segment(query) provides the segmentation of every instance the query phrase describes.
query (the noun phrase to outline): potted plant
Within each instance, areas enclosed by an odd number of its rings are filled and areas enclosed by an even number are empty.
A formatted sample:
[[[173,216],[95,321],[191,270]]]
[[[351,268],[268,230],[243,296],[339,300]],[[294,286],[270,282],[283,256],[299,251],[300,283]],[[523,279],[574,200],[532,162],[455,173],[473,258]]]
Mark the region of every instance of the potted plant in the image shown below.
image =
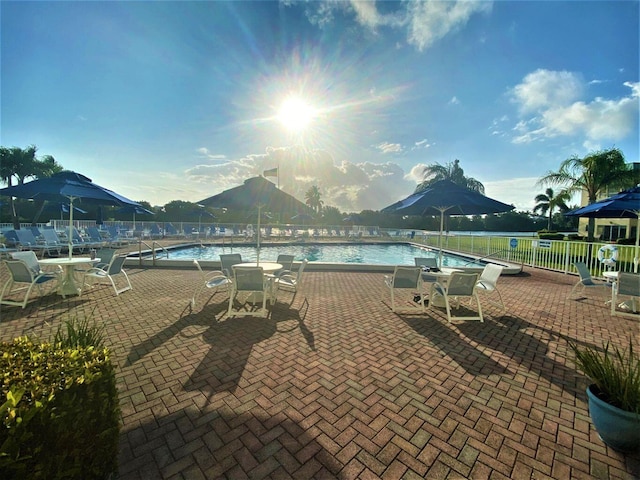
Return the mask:
[[[591,346],[582,347],[570,342],[569,346],[574,352],[576,366],[585,373],[593,383],[588,386],[587,391],[589,410],[594,427],[605,444],[618,451],[625,452],[634,452],[640,448],[640,361],[638,355],[633,349],[632,341],[630,340],[628,349],[620,349],[615,346],[611,348],[608,341],[601,350]]]

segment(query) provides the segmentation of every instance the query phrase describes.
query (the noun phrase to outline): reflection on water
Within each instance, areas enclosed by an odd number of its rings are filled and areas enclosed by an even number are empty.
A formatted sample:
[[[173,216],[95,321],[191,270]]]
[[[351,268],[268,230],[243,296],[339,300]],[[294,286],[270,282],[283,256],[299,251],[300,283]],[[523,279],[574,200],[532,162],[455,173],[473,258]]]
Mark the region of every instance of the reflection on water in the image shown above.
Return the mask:
[[[332,263],[350,263],[380,265],[413,265],[415,257],[438,257],[438,250],[407,244],[384,244],[348,243],[343,244],[314,244],[292,245],[272,245],[262,246],[260,252],[260,260],[275,260],[280,253],[294,254],[296,262],[306,258],[309,262]],[[219,254],[240,253],[244,261],[255,261],[257,256],[256,247],[247,245],[233,246],[208,246],[204,248],[197,246],[171,250],[169,260],[188,260],[193,259],[219,261]],[[454,267],[470,266],[472,261],[468,258],[445,254],[442,261],[443,266]]]

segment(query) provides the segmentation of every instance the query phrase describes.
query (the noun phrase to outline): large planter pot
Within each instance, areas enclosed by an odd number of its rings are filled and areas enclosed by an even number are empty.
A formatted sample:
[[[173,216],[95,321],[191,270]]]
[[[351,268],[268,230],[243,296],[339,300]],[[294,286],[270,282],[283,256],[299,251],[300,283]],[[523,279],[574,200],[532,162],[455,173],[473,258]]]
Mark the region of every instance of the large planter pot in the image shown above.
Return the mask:
[[[618,408],[609,404],[598,397],[598,389],[596,385],[590,385],[587,389],[588,402],[590,415],[595,428],[603,442],[615,450],[622,452],[634,452],[640,449],[640,414],[629,412]]]

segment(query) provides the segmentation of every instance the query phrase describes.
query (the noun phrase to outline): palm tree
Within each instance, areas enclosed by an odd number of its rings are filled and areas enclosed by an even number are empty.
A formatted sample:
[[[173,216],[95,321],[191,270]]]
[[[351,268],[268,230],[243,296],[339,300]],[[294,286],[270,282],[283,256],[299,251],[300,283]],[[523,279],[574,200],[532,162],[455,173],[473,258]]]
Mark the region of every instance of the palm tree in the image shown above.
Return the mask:
[[[41,160],[36,157],[37,148],[34,144],[24,149],[17,147],[0,147],[0,180],[8,186],[12,186],[14,178],[17,184],[23,184],[27,179],[48,177],[55,173],[62,171],[63,167],[57,163],[53,157],[49,155],[44,156]],[[14,228],[19,228],[19,221],[13,198],[10,199]]]
[[[313,184],[305,194],[305,203],[317,213],[321,211],[324,202],[320,199],[321,195],[319,190],[317,186]]]
[[[570,194],[563,190],[556,197],[552,188],[547,188],[543,194],[539,194],[535,198],[536,205],[533,209],[534,214],[539,211],[543,215],[548,214],[548,223],[547,230],[552,231],[552,219],[553,213],[556,208],[559,208],[561,212],[565,212],[569,209],[566,203],[570,198]]]
[[[429,186],[434,183],[441,180],[448,180],[458,185],[480,193],[484,195],[484,187],[482,183],[474,178],[465,176],[464,171],[460,166],[460,162],[457,158],[454,162],[443,165],[436,163],[425,167],[423,171],[424,180],[416,187],[415,193],[425,190]]]
[[[570,195],[582,191],[586,192],[589,204],[596,202],[599,193],[604,192],[610,187],[623,188],[631,185],[633,180],[631,168],[625,162],[622,152],[618,148],[593,152],[583,158],[574,156],[562,162],[557,172],[549,172],[538,181],[536,185],[556,185],[565,186],[564,190]],[[595,219],[589,218],[587,237],[587,241],[593,241],[594,233]]]

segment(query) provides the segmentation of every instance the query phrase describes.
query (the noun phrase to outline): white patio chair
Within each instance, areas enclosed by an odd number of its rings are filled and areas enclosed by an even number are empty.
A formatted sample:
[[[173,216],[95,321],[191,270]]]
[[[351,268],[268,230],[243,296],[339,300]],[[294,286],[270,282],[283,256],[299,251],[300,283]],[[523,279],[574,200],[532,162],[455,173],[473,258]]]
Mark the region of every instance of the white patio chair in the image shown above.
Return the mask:
[[[276,277],[272,278],[273,297],[276,299],[280,290],[292,292],[296,295],[302,283],[303,273],[308,262],[308,259],[303,259],[298,268],[297,273],[290,270],[282,272]]]
[[[614,284],[612,289],[611,310],[611,315],[628,317],[640,319],[640,315],[638,312],[640,309],[640,274],[620,272],[617,280]],[[630,301],[623,304],[619,303],[621,296],[630,297]],[[626,309],[625,311],[619,310],[621,305]]]
[[[40,295],[44,295],[44,290],[43,285],[47,282],[58,279],[58,273],[54,272],[43,272],[38,269],[37,271],[25,261],[20,259],[4,260],[5,264],[10,273],[10,277],[5,284],[0,295],[0,304],[20,306],[24,309],[29,301],[30,294],[35,286],[39,289]],[[22,290],[26,290],[24,297],[21,301],[4,299],[5,295],[9,295]],[[14,289],[15,284],[22,284],[22,286]],[[17,252],[21,254],[27,252]]]
[[[422,279],[421,277],[422,271],[421,267],[415,266],[395,266],[393,275],[385,275],[384,280],[386,285],[390,292],[391,302],[391,308],[393,312],[397,312],[396,301],[396,290],[410,290],[419,295],[419,308],[411,309],[413,311],[425,312],[424,296],[422,290]]]
[[[503,270],[502,266],[490,263],[485,266],[482,272],[479,280],[476,286],[477,290],[482,296],[487,297],[487,302],[502,309],[502,315],[506,314],[506,307],[504,303],[500,292],[497,288],[497,282]],[[491,297],[497,297],[497,301]]]
[[[228,312],[228,317],[237,316],[257,316],[266,317],[268,314],[266,303],[270,288],[269,283],[269,279],[265,276],[262,267],[252,267],[232,266],[233,279],[229,301]],[[239,303],[241,307],[245,307],[245,310],[233,310],[234,303]],[[247,304],[252,303],[254,308],[246,309]],[[261,304],[261,308],[255,309],[255,304]]]
[[[282,265],[282,269],[278,270],[272,274],[275,276],[279,276],[284,273],[290,273],[292,269],[292,265],[294,260],[294,255],[284,254],[279,254],[276,259],[276,263]]]
[[[571,298],[575,294],[578,289],[580,289],[580,295],[583,295],[586,289],[597,291],[602,295],[606,295],[607,289],[612,286],[607,282],[603,282],[594,280],[586,264],[582,262],[577,261],[573,263],[581,279],[575,284],[570,293],[568,298]]]
[[[476,273],[468,273],[454,272],[448,278],[446,286],[439,282],[433,283],[431,287],[429,309],[433,308],[436,301],[436,296],[440,296],[443,299],[449,323],[454,319],[459,320],[477,320],[484,321],[482,310],[476,287],[479,275]],[[460,316],[452,315],[451,310],[451,304],[454,303],[457,309],[460,305],[460,299],[466,297],[473,301],[474,299],[477,306],[477,315],[473,316]]]
[[[218,270],[205,273],[202,269],[198,261],[194,258],[193,262],[200,274],[201,278],[194,292],[191,302],[191,306],[195,307],[198,295],[201,293],[204,288],[212,290],[211,297],[216,293],[218,288],[225,288],[229,294],[230,292],[232,282],[230,278],[225,275],[222,271]]]
[[[241,254],[220,254],[219,256],[220,258],[221,270],[228,278],[233,279],[233,271],[232,266],[243,262]]]
[[[132,286],[128,277],[128,276],[123,268],[123,265],[126,259],[126,255],[114,255],[108,265],[102,268],[94,267],[84,272],[83,279],[83,288],[81,289],[80,296],[84,293],[87,282],[87,277],[99,283],[104,282],[104,280],[108,280],[113,287],[116,295],[132,289]],[[126,281],[126,285],[121,288],[117,287],[114,277],[118,277],[123,276]]]

